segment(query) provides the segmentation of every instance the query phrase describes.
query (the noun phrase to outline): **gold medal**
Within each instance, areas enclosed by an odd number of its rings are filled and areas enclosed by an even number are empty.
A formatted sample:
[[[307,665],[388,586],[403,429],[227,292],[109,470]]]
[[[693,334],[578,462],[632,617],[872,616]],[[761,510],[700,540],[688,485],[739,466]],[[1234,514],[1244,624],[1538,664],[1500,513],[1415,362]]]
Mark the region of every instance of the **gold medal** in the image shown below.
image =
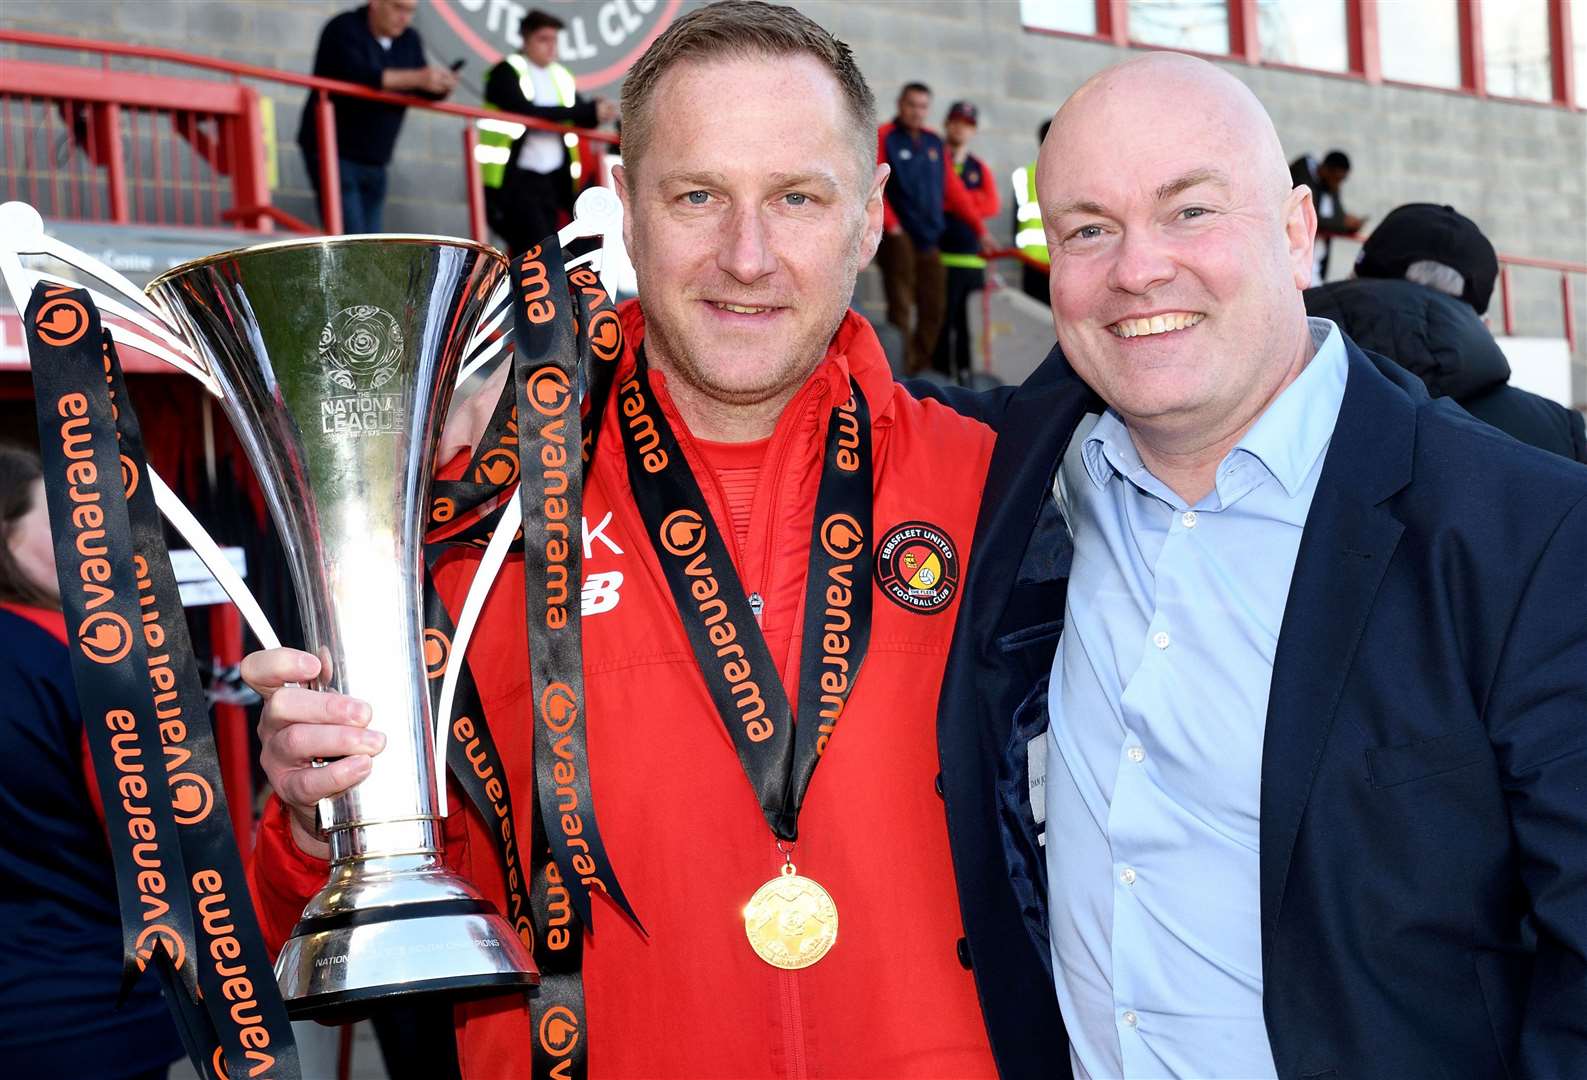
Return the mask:
[[[830,895],[819,883],[799,875],[791,861],[783,866],[779,874],[758,889],[744,908],[745,932],[755,953],[770,965],[785,970],[808,968],[823,958],[835,943],[838,929],[838,913]]]

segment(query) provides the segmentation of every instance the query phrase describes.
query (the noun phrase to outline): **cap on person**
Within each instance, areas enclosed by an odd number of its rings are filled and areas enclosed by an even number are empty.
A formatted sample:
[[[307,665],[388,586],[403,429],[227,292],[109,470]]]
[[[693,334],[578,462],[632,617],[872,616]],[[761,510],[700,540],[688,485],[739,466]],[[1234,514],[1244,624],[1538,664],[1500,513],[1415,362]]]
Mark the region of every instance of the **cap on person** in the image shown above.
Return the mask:
[[[1473,222],[1446,204],[1414,203],[1400,206],[1389,213],[1366,240],[1358,256],[1354,272],[1361,278],[1406,278],[1413,263],[1435,262],[1456,271],[1464,280],[1458,295],[1479,314],[1486,313],[1498,274],[1498,262],[1494,247]]]
[[[978,125],[978,108],[973,102],[962,100],[952,103],[948,111],[946,120],[950,121],[959,120],[967,122],[973,125]]]

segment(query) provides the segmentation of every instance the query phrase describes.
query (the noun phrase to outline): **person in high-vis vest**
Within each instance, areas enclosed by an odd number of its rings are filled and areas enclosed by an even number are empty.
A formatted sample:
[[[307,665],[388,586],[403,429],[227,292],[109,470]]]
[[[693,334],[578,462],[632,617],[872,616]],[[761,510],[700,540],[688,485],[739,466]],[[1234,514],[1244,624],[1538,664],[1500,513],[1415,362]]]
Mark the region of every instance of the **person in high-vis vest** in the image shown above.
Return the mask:
[[[1015,169],[1012,175],[1015,215],[1015,246],[1025,255],[1040,262],[1042,268],[1038,269],[1027,262],[1022,263],[1022,291],[1045,304],[1049,303],[1047,263],[1049,256],[1036,189],[1036,161]],[[1050,118],[1042,124],[1038,131],[1038,146],[1044,143],[1051,124]]]
[[[486,196],[487,221],[515,256],[558,228],[558,212],[572,213],[574,159],[568,149],[576,142],[573,135],[530,129],[512,120],[480,119],[476,155]],[[588,129],[615,119],[617,107],[605,98],[589,99],[576,95],[572,73],[557,62],[558,32],[564,24],[561,18],[534,8],[520,22],[521,52],[506,55],[488,74],[483,100],[487,108]]]
[[[955,211],[947,209],[940,245],[940,259],[946,270],[946,315],[931,364],[935,370],[963,381],[972,367],[969,325],[969,305],[974,294],[985,287],[985,260],[972,224]],[[969,144],[978,127],[978,108],[970,101],[957,101],[951,105],[944,124],[944,142],[953,166],[983,223],[999,213],[1000,203],[996,181],[984,162],[969,151]]]

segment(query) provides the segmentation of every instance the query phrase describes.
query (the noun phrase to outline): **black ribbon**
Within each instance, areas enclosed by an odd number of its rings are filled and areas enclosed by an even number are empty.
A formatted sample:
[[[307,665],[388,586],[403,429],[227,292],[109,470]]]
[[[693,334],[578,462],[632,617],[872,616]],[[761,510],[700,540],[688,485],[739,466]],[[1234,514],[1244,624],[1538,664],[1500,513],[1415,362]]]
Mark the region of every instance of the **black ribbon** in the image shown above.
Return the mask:
[[[832,408],[812,528],[799,679],[797,721],[725,543],[679,443],[649,387],[642,351],[634,372],[618,389],[620,421],[633,493],[708,690],[771,829],[780,840],[796,841],[798,816],[810,780],[844,708],[868,648],[871,623],[872,541],[872,472],[869,412],[859,385],[850,380],[851,397]]]
[[[524,552],[532,685],[536,694],[534,752],[537,806],[527,868],[513,826],[512,797],[501,759],[467,667],[460,671],[449,726],[448,767],[488,826],[507,885],[507,916],[532,950],[542,979],[530,998],[533,1074],[539,1078],[588,1076],[582,968],[583,931],[591,924],[590,886],[602,888],[627,916],[639,924],[611,869],[594,815],[586,745],[579,599],[582,583],[582,483],[598,441],[600,421],[625,344],[620,320],[597,275],[585,267],[565,272],[553,237],[514,263],[515,306],[513,371],[461,481],[435,483],[427,537],[432,558],[453,545],[482,547],[489,543],[499,511],[519,482],[525,522],[508,550]],[[430,668],[433,707],[455,629],[432,588],[426,595],[427,648],[440,662]]]
[[[47,492],[63,610],[75,647],[68,648],[106,817],[123,925],[123,961],[126,986],[154,959],[190,1059],[204,1076],[257,1076],[298,1077],[296,1048],[253,911],[229,815],[208,713],[149,481],[140,434],[112,343],[86,290],[39,284],[25,315]]]

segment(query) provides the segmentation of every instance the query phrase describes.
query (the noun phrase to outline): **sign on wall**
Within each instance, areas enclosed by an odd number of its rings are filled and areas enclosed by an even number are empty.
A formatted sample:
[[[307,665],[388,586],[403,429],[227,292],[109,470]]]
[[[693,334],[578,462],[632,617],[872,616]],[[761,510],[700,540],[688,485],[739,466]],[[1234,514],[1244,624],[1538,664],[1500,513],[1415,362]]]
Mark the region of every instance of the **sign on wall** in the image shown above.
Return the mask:
[[[559,59],[573,74],[581,93],[591,94],[616,83],[654,39],[675,19],[683,0],[428,0],[420,28],[430,52],[438,56],[455,56],[469,60],[469,69],[484,70],[521,46],[518,23],[530,9],[537,6],[563,20],[567,26],[560,32]]]

